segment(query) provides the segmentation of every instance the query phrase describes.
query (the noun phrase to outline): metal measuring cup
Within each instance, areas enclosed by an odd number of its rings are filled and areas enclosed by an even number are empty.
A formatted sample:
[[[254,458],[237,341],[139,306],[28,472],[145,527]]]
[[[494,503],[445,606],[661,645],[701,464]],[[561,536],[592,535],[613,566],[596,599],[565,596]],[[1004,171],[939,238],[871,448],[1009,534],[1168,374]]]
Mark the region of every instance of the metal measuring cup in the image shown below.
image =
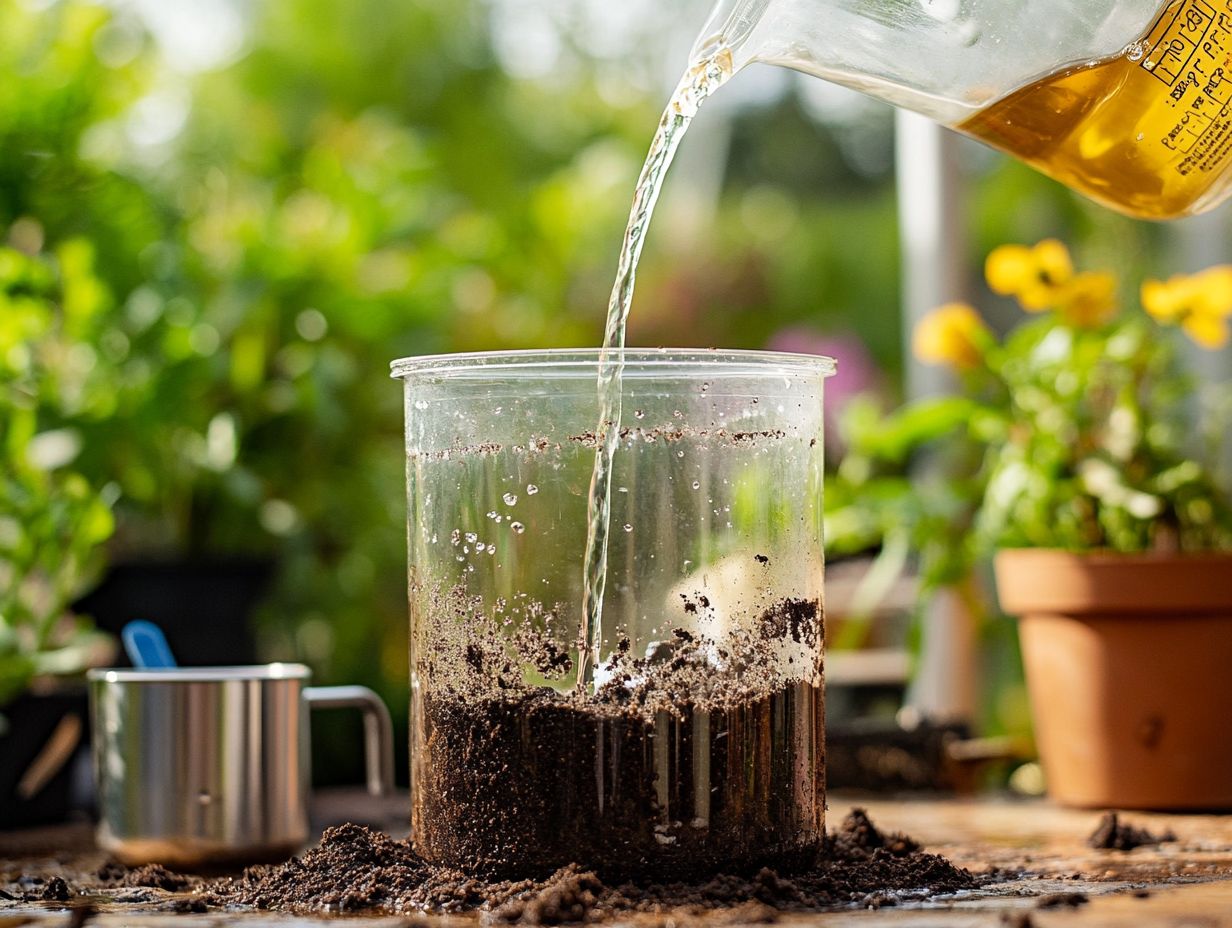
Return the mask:
[[[156,862],[180,868],[281,859],[300,849],[309,839],[310,747],[309,709],[354,707],[363,712],[367,787],[371,796],[385,796],[393,790],[392,728],[387,707],[373,691],[363,686],[308,687],[311,672],[305,665],[277,663],[251,666],[151,669],[100,669],[89,672],[93,759],[98,798],[97,844],[128,865]]]

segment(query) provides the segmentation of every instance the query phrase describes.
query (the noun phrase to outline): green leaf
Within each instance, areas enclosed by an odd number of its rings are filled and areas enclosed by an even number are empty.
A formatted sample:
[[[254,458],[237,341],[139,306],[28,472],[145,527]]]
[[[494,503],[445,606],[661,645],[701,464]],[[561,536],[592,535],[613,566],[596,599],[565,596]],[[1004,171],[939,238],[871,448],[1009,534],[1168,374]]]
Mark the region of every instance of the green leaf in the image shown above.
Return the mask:
[[[965,427],[980,407],[974,400],[958,396],[946,396],[921,400],[907,405],[898,411],[877,421],[861,421],[849,434],[849,441],[859,453],[893,463],[902,463],[910,453],[927,444],[948,436]]]

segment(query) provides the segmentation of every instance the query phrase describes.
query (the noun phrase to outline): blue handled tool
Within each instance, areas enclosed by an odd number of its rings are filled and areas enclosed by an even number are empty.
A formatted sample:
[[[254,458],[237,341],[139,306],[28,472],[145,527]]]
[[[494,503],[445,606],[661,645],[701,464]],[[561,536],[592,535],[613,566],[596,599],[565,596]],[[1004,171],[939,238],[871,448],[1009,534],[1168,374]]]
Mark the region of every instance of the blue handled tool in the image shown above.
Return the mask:
[[[120,634],[126,652],[133,666],[139,669],[156,669],[177,667],[177,663],[166,639],[160,627],[151,622],[143,620],[135,620],[126,624]]]

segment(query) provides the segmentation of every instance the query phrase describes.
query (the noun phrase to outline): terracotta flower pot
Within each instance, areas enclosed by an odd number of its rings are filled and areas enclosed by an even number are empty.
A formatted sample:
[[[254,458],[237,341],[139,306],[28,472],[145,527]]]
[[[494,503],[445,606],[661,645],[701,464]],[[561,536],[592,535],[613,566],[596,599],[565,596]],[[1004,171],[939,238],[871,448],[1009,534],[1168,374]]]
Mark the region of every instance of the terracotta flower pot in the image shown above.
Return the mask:
[[[1020,638],[1038,745],[1051,797],[1068,806],[1155,809],[1232,809],[1232,554],[1162,555],[1075,554],[1043,548],[1000,551],[994,563],[1001,608],[1020,619]]]

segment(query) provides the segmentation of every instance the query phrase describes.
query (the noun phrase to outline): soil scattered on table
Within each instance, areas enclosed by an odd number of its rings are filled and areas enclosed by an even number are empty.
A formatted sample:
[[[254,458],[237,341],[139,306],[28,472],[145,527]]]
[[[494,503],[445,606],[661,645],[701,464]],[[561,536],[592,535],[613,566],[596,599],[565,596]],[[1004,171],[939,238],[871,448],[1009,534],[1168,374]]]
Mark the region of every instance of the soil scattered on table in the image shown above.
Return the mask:
[[[1036,924],[1028,912],[1016,912],[1014,913],[1002,913],[1000,920],[1001,924],[1007,928],[1035,928]]]
[[[65,880],[59,877],[53,877],[47,881],[42,891],[37,895],[41,901],[56,902],[64,902],[69,900],[73,894]]]
[[[170,892],[177,892],[185,890],[192,882],[191,878],[182,874],[171,871],[159,864],[149,864],[124,872],[118,877],[117,884],[129,887],[143,887],[160,889]]]
[[[1177,841],[1176,835],[1170,830],[1157,835],[1146,829],[1120,822],[1117,813],[1109,812],[1104,815],[1094,832],[1087,839],[1088,845],[1095,849],[1129,851],[1139,847],[1152,846],[1167,842]]]
[[[1039,909],[1049,909],[1069,907],[1074,908],[1087,904],[1090,900],[1087,894],[1079,892],[1063,892],[1044,895],[1037,900],[1035,907]]]
[[[204,900],[185,895],[204,882],[202,877],[174,872],[159,864],[150,864],[134,868],[110,860],[83,871],[57,867],[65,876],[48,873],[42,875],[27,873],[11,878],[7,885],[17,893],[0,888],[0,900],[22,903],[66,903],[70,905],[72,919],[90,919],[95,911],[93,903],[99,901],[127,905],[157,904],[176,896],[164,908],[170,911],[205,911]],[[6,885],[6,877],[0,873],[0,886]]]
[[[679,910],[698,914],[722,909],[723,919],[738,912],[740,923],[768,923],[785,911],[813,911],[857,905],[884,905],[977,887],[976,877],[939,856],[923,852],[912,838],[880,831],[860,809],[850,814],[837,834],[829,835],[817,861],[792,873],[763,868],[741,873],[720,874],[697,882],[607,883],[591,872],[570,864],[543,880],[488,881],[426,863],[405,843],[356,824],[329,829],[318,847],[281,865],[248,868],[241,876],[216,881],[202,888],[203,897],[213,905],[239,905],[304,912],[423,911],[450,913],[484,910],[497,922],[544,925],[598,920],[619,914]]]

